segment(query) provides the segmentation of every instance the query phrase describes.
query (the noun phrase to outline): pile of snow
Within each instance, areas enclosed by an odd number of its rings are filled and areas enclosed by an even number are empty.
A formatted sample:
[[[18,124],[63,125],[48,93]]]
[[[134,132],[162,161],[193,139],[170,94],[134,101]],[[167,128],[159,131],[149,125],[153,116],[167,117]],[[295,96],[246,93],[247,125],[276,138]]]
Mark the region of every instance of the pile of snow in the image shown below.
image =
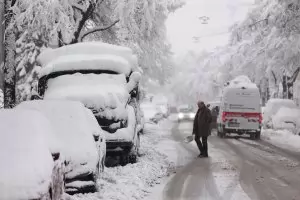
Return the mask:
[[[132,106],[128,105],[127,108],[127,112],[126,112],[128,115],[127,127],[118,129],[115,133],[110,133],[106,132],[106,139],[109,140],[115,140],[128,141],[132,141],[136,132],[135,130],[136,128],[136,118],[134,109]]]
[[[140,200],[145,198],[153,191],[153,187],[163,182],[167,176],[169,176],[174,170],[176,161],[178,160],[177,155],[177,150],[178,148],[177,143],[170,139],[172,123],[167,121],[151,134],[141,136],[141,148],[140,150],[142,155],[139,159],[139,162],[134,164],[129,164],[123,167],[120,166],[112,168],[106,168],[103,177],[100,181],[101,188],[99,193],[89,194],[78,194],[69,198],[73,200],[97,200],[101,199],[108,200],[124,200],[133,199]]]
[[[239,76],[233,79],[234,80],[229,81],[229,85],[228,83],[227,87],[232,88],[241,88],[243,87],[251,89],[257,89],[257,85],[255,83],[251,82],[251,80],[246,76]]]
[[[86,114],[86,109],[82,103],[73,101],[57,101],[38,100],[34,101],[29,101],[23,102],[16,107],[16,109],[29,110],[27,109],[40,111],[42,113],[49,119],[55,131],[55,135],[59,140],[62,143],[61,150],[60,150],[65,157],[66,161],[69,163],[66,167],[66,178],[70,179],[79,175],[82,174],[95,172],[98,158],[97,148],[93,137],[94,131],[95,126],[91,127]]]
[[[123,58],[119,56],[111,55],[91,55],[82,54],[78,55],[71,55],[61,56],[50,62],[46,66],[42,68],[39,74],[39,78],[45,76],[55,72],[69,71],[90,70],[107,70],[115,72],[119,74],[124,74],[127,76],[129,75],[132,69],[128,61]]]
[[[93,55],[97,56],[104,55],[113,55],[118,56],[128,61],[134,72],[138,67],[137,58],[133,53],[131,49],[126,47],[109,44],[100,42],[96,42],[94,41],[92,42],[85,42],[69,45],[64,46],[56,49],[47,49],[42,52],[38,57],[37,60],[42,66],[46,66],[47,65],[54,60],[60,57],[60,56],[79,55]]]
[[[281,107],[276,114],[272,117],[273,129],[284,129],[292,131],[294,133],[296,133],[297,129],[300,128],[300,110],[297,108],[293,108]]]
[[[280,108],[284,108],[297,109],[297,107],[295,103],[291,100],[287,99],[270,99],[267,103],[265,108],[264,111],[263,119],[263,123],[265,127],[267,126],[271,126],[270,122],[272,122],[272,120],[273,116],[277,113]]]
[[[294,134],[287,130],[274,130],[268,129],[270,130],[263,130],[262,135],[263,139],[267,140],[267,141],[276,146],[281,147],[281,148],[300,153],[300,138],[299,136]]]
[[[51,182],[52,169],[54,165],[50,150],[56,147],[50,145],[57,144],[51,136],[53,135],[53,131],[49,121],[44,116],[37,112],[33,111],[7,110],[0,110],[0,158],[1,162],[0,167],[0,199],[8,199],[12,200],[17,199],[40,199],[40,195],[47,193]]]
[[[86,107],[91,108],[96,111],[98,116],[105,117],[108,119],[127,119],[127,114],[125,106],[129,98],[129,94],[126,87],[126,80],[125,75],[121,74],[117,75],[105,74],[85,74],[75,73],[77,74],[59,76],[53,79],[49,79],[47,85],[48,87],[45,93],[44,98],[49,100],[54,99],[63,99],[79,101],[83,103]]]

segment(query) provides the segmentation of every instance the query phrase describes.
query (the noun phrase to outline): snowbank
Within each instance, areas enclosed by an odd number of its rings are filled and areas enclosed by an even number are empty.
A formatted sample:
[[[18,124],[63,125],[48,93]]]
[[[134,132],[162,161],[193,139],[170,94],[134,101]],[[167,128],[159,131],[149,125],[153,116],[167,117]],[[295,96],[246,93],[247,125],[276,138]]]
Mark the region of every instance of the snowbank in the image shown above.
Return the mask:
[[[127,119],[127,114],[125,106],[129,98],[129,94],[126,87],[126,77],[122,74],[118,75],[104,74],[85,74],[75,73],[77,74],[59,76],[53,79],[48,79],[48,87],[44,95],[44,99],[63,99],[79,101],[83,103],[87,107],[92,109],[96,111],[98,116],[104,117],[108,119]]]
[[[33,199],[39,199],[41,194],[47,193],[50,185],[53,166],[53,160],[49,148],[49,136],[53,135],[53,131],[49,121],[44,116],[37,112],[31,111],[9,110],[0,110],[0,158],[1,162],[0,167],[0,199],[6,200]]]
[[[47,49],[42,52],[38,57],[37,60],[42,66],[46,66],[48,64],[52,61],[60,57],[60,56],[75,55],[85,54],[92,55],[97,55],[97,56],[105,54],[109,54],[122,57],[124,59],[128,61],[134,72],[138,66],[137,62],[137,58],[133,53],[131,49],[126,47],[109,44],[100,42],[96,42],[94,41],[92,42],[83,42],[75,44],[69,45],[64,46],[56,49]]]
[[[294,134],[287,130],[274,130],[268,129],[262,131],[262,138],[268,141],[274,145],[282,148],[300,153],[300,136]]]
[[[170,175],[174,169],[175,163],[177,159],[176,152],[177,147],[175,142],[169,139],[172,125],[168,124],[170,122],[165,122],[161,127],[157,126],[158,129],[154,130],[153,134],[145,135],[141,135],[141,152],[142,156],[139,158],[139,162],[134,164],[129,164],[123,167],[106,168],[103,177],[100,181],[101,188],[99,193],[81,195],[83,194],[78,194],[69,198],[73,200],[97,200],[101,199],[108,200],[140,200],[145,198],[152,190],[154,186],[161,183],[166,176]]]
[[[115,133],[111,133],[105,132],[106,134],[106,140],[115,140],[128,141],[132,141],[136,132],[136,118],[134,109],[132,106],[128,105],[127,108],[128,119],[126,128],[122,128],[118,129]]]
[[[272,121],[272,117],[277,113],[279,109],[284,107],[287,108],[296,109],[297,107],[293,101],[288,99],[270,99],[267,103],[265,109],[264,108],[263,122],[264,126],[265,126]]]
[[[121,74],[129,75],[131,71],[131,67],[128,61],[123,58],[119,56],[111,55],[87,55],[83,53],[79,55],[73,55],[61,56],[50,62],[44,67],[40,70],[39,77],[45,76],[55,72],[67,71],[89,70],[107,70],[115,72]]]
[[[96,145],[93,136],[93,127],[90,126],[90,122],[88,122],[86,113],[85,109],[86,109],[82,103],[73,101],[57,101],[37,100],[35,101],[31,101],[23,102],[15,108],[20,109],[30,109],[39,111],[43,113],[50,121],[55,131],[55,135],[59,140],[62,144],[61,149],[62,154],[65,156],[67,162],[69,163],[66,167],[66,178],[72,178],[78,175],[83,174],[89,172],[91,173],[96,171],[96,167],[98,160],[98,155]]]

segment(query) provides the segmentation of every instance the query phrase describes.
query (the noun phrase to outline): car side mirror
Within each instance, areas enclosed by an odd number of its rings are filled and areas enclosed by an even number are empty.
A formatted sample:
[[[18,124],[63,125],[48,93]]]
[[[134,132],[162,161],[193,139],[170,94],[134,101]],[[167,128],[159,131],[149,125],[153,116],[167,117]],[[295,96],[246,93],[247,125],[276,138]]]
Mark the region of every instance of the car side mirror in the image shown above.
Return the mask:
[[[56,153],[52,153],[52,157],[54,161],[58,160],[60,156],[60,152],[54,152]]]
[[[99,140],[99,135],[94,135],[94,139],[97,143]]]

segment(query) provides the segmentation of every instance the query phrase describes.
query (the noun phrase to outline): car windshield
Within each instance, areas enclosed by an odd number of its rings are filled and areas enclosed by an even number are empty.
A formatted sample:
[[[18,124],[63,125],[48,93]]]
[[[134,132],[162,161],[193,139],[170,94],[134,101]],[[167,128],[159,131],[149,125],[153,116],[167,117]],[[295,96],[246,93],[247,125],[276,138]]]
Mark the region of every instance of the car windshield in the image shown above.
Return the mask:
[[[192,112],[192,109],[190,108],[183,108],[179,109],[179,112],[184,113],[188,113]]]

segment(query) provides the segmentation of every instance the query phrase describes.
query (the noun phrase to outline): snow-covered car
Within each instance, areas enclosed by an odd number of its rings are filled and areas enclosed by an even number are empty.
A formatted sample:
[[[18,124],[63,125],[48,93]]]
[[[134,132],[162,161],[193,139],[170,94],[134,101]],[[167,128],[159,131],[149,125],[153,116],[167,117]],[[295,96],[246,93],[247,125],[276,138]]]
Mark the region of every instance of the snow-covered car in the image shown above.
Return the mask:
[[[160,113],[156,113],[150,120],[152,122],[156,123],[156,124],[160,121],[165,118],[165,115],[163,113],[159,112]]]
[[[189,105],[180,105],[178,108],[178,122],[185,121],[193,121],[195,117],[196,112],[195,114],[193,107],[192,107]]]
[[[54,131],[48,119],[40,113],[35,111],[22,111],[13,109],[9,110],[3,110],[0,111],[0,158],[1,162],[0,167],[0,199],[3,200],[37,199],[44,200],[61,200],[64,192],[64,161],[63,157],[58,150],[58,143],[53,136]]]
[[[296,134],[300,133],[298,131],[300,127],[300,109],[296,108],[291,108],[283,107],[278,110],[278,111],[272,118],[273,129],[278,130],[288,130],[293,133]]]
[[[133,54],[131,49],[124,47],[98,42],[84,42],[44,51],[40,54],[37,60],[41,64],[42,68],[39,75],[38,91],[39,95],[45,99],[64,99],[80,101],[88,108],[92,111],[99,124],[105,132],[106,138],[107,156],[121,156],[122,163],[130,162],[132,163],[136,162],[138,153],[140,134],[143,126],[140,112],[139,99],[140,94],[139,89],[139,81],[141,77],[137,62],[137,57]]]
[[[270,99],[267,103],[264,109],[263,120],[263,127],[268,129],[272,129],[273,127],[273,121],[272,119],[276,114],[279,110],[280,108],[284,108],[297,109],[297,107],[293,100],[285,99]]]
[[[98,190],[96,182],[104,168],[105,150],[105,138],[104,134],[90,110],[84,107],[82,103],[74,101],[60,100],[36,100],[32,101],[27,101],[23,102],[16,107],[16,109],[29,110],[35,110],[40,112],[48,118],[54,128],[55,137],[59,140],[62,145],[60,150],[65,157],[66,161],[65,182],[66,182],[65,186],[66,192],[70,194],[79,193],[94,192]]]
[[[144,118],[146,122],[150,122],[158,112],[156,105],[150,102],[142,102],[140,106],[144,114]]]

